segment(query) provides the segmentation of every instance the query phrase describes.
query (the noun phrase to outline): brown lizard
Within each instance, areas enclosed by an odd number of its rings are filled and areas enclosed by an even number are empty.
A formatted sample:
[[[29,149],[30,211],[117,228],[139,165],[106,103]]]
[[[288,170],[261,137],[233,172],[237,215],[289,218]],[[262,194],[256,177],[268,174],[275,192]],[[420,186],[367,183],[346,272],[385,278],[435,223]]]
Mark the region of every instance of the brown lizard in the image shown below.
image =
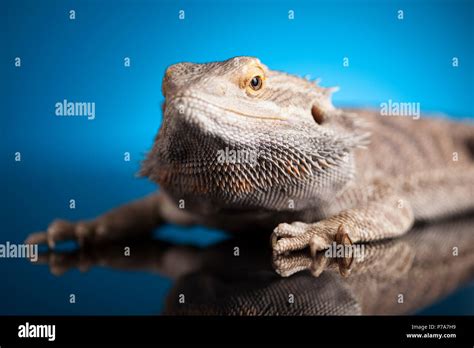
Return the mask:
[[[474,208],[474,126],[430,117],[415,119],[404,117],[386,117],[375,111],[337,109],[331,102],[332,88],[325,88],[305,79],[269,69],[255,57],[237,57],[225,61],[203,64],[181,63],[170,66],[166,71],[162,85],[165,101],[163,105],[163,121],[153,146],[142,166],[141,174],[160,184],[159,192],[113,210],[93,220],[76,222],[55,220],[45,232],[31,234],[26,241],[30,243],[48,243],[52,249],[57,241],[76,239],[81,243],[94,243],[133,237],[142,232],[148,232],[165,222],[181,224],[201,224],[233,232],[255,230],[271,233],[273,252],[277,255],[309,247],[313,254],[328,247],[336,239],[343,243],[364,242],[399,236],[408,231],[416,220],[431,220],[463,212]]]

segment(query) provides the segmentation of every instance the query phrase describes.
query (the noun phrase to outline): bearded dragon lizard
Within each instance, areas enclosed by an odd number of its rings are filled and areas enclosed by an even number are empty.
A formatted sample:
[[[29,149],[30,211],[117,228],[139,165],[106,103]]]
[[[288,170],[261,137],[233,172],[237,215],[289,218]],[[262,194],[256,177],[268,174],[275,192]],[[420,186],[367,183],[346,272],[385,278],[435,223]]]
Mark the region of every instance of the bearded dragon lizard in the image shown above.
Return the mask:
[[[165,222],[189,225],[200,224],[233,232],[255,230],[271,233],[271,245],[275,256],[309,247],[313,255],[330,246],[335,239],[340,243],[365,242],[400,236],[407,232],[416,220],[432,220],[474,209],[474,126],[430,117],[415,120],[407,117],[385,117],[375,111],[338,109],[331,102],[332,89],[322,87],[306,79],[269,69],[254,57],[236,57],[225,61],[204,64],[180,63],[167,68],[163,81],[163,121],[152,148],[143,163],[141,173],[160,185],[159,192],[113,210],[93,220],[74,222],[55,219],[45,232],[34,233],[27,238],[27,243],[48,243],[52,249],[57,241],[76,240],[80,243],[95,243],[133,237],[142,232],[148,232]],[[224,156],[239,153],[245,156]]]

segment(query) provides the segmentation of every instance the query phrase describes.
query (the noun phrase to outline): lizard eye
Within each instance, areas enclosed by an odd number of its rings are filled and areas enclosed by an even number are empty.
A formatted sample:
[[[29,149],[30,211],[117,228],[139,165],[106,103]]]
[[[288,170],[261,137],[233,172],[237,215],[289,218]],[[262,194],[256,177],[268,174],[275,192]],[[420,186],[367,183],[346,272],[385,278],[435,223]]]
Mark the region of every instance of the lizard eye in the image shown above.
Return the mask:
[[[249,85],[252,90],[257,91],[261,89],[263,85],[263,81],[261,76],[257,75],[258,76],[254,76],[250,81]]]
[[[263,68],[259,66],[248,66],[243,72],[243,74],[240,79],[239,86],[240,88],[244,89],[249,96],[257,96],[261,93],[265,86],[266,79],[265,76],[265,72]]]

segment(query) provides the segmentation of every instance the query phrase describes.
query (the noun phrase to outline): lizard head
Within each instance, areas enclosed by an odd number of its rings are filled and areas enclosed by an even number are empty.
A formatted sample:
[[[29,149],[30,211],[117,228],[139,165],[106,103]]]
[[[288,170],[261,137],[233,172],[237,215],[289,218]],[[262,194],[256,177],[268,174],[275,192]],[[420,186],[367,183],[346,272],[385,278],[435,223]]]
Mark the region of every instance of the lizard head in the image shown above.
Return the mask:
[[[335,108],[331,101],[331,89],[320,87],[306,79],[269,69],[254,57],[236,57],[225,61],[203,64],[181,63],[170,66],[166,71],[162,85],[165,102],[163,106],[163,122],[153,147],[143,165],[142,173],[160,184],[162,188],[178,197],[198,197],[215,203],[274,209],[285,209],[290,199],[298,200],[300,207],[326,199],[349,180],[353,172],[351,150],[363,144],[366,137],[361,131],[356,118]]]

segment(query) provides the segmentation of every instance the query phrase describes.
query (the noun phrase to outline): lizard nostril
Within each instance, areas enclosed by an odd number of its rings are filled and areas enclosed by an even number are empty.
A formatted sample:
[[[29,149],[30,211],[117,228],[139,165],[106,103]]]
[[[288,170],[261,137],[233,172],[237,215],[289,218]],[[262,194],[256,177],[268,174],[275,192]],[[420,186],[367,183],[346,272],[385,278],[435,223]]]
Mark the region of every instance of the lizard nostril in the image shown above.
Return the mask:
[[[321,125],[324,121],[324,113],[317,105],[313,105],[311,109],[311,113],[314,120],[317,124]]]

